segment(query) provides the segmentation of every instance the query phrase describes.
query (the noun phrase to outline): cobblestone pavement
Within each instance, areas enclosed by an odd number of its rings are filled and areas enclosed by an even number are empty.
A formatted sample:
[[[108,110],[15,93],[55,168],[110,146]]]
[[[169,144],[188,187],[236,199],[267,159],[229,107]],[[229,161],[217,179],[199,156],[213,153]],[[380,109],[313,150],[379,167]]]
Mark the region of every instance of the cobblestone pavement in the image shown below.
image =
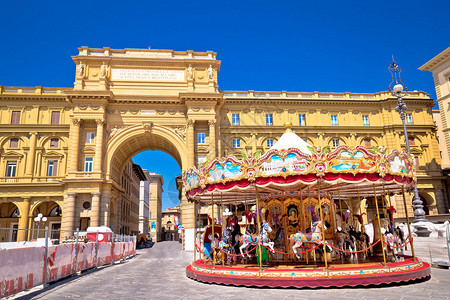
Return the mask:
[[[406,285],[376,288],[358,288],[302,289],[276,289],[235,287],[205,284],[189,279],[185,276],[185,267],[192,261],[193,253],[181,251],[179,242],[163,242],[155,244],[151,249],[138,250],[138,256],[121,264],[102,268],[50,285],[48,289],[35,291],[24,295],[17,295],[15,299],[158,299],[272,299],[368,299],[450,299],[450,270],[433,268],[431,280],[423,282]]]

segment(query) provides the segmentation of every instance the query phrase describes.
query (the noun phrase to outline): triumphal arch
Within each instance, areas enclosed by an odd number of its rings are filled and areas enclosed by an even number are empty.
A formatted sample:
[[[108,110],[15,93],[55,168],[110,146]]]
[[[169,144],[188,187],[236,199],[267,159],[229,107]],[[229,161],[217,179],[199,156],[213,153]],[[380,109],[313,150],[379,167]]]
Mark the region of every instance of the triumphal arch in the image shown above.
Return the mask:
[[[88,218],[91,226],[109,226],[117,230],[121,212],[118,204],[123,193],[122,174],[126,163],[136,154],[145,150],[161,150],[173,156],[182,170],[212,158],[243,152],[269,149],[284,132],[284,123],[290,121],[298,135],[312,145],[336,147],[340,145],[375,147],[381,145],[391,149],[399,149],[405,146],[400,118],[395,110],[396,99],[387,92],[368,94],[343,93],[295,92],[219,91],[217,77],[221,64],[214,51],[203,52],[142,49],[96,49],[81,47],[78,54],[72,58],[76,66],[74,88],[12,87],[0,87],[0,227],[32,228],[34,216],[39,212],[48,215],[55,228],[60,224],[62,230],[73,230]],[[410,139],[418,167],[419,191],[431,215],[447,211],[440,169],[440,158],[431,111],[434,102],[425,92],[411,92],[407,98]],[[193,249],[193,207],[181,192],[182,222],[187,231],[185,249]],[[19,232],[18,240],[26,239],[26,233]],[[398,204],[399,216],[404,213]]]

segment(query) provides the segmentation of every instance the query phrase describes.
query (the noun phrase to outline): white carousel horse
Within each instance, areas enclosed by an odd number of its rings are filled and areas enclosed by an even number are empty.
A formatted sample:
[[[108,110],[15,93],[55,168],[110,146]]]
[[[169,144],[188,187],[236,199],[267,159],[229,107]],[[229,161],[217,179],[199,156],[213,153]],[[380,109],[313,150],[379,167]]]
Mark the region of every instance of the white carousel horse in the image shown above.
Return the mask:
[[[301,258],[297,253],[297,249],[303,246],[303,243],[309,241],[314,242],[319,244],[321,242],[322,236],[322,230],[326,230],[326,226],[320,221],[319,221],[314,224],[314,226],[310,235],[300,232],[300,231],[295,234],[292,234],[290,237],[291,244],[293,244],[292,249],[295,254],[296,252],[296,256],[299,260]]]
[[[272,253],[276,253],[274,251],[274,242],[271,241],[268,236],[271,231],[272,233],[272,229],[269,223],[263,223],[261,230],[260,236],[259,237],[261,240],[261,245],[268,247],[272,250]],[[242,245],[239,247],[242,257],[245,257],[243,251],[247,249],[249,245],[256,245],[258,242],[258,236],[256,235],[248,234],[247,232],[243,235],[242,240]],[[250,259],[252,257],[251,256],[248,252],[247,255]]]

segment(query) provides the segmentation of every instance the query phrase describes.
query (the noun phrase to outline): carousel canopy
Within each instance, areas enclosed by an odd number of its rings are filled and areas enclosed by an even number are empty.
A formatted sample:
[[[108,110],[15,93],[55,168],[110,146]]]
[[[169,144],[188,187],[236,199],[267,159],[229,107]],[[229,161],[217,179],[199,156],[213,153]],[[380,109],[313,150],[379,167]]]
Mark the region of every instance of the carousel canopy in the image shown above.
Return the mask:
[[[192,201],[210,203],[214,197],[219,198],[226,203],[239,203],[255,201],[257,193],[262,200],[283,197],[301,197],[307,194],[315,196],[324,193],[329,197],[335,198],[339,195],[349,198],[371,196],[375,194],[381,195],[384,191],[391,192],[398,192],[413,185],[415,180],[414,158],[403,151],[393,150],[389,153],[382,147],[368,149],[362,146],[352,147],[342,145],[330,152],[328,148],[311,147],[293,132],[289,129],[275,145],[260,157],[251,152],[243,154],[242,160],[232,156],[214,159],[209,165],[205,165],[198,168],[192,167],[183,172],[183,180],[187,198]]]

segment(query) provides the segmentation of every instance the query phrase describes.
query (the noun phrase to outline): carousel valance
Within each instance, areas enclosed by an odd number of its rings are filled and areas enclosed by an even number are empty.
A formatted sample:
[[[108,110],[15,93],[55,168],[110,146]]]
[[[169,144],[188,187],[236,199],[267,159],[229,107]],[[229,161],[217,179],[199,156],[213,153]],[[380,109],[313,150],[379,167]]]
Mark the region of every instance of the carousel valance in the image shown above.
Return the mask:
[[[369,149],[359,146],[353,148],[343,145],[338,147],[333,151],[329,152],[327,147],[322,148],[308,146],[309,155],[296,148],[283,149],[279,150],[275,149],[270,150],[260,157],[253,153],[243,154],[244,159],[240,160],[232,156],[214,159],[211,163],[202,165],[199,169],[192,167],[183,172],[183,179],[187,197],[191,199],[198,195],[219,191],[230,191],[234,189],[243,189],[251,185],[262,187],[272,185],[280,187],[298,184],[314,185],[319,180],[325,183],[333,183],[339,181],[355,183],[366,182],[380,182],[407,185],[413,184],[416,179],[415,174],[414,159],[404,152],[392,150],[388,155],[383,147]]]

